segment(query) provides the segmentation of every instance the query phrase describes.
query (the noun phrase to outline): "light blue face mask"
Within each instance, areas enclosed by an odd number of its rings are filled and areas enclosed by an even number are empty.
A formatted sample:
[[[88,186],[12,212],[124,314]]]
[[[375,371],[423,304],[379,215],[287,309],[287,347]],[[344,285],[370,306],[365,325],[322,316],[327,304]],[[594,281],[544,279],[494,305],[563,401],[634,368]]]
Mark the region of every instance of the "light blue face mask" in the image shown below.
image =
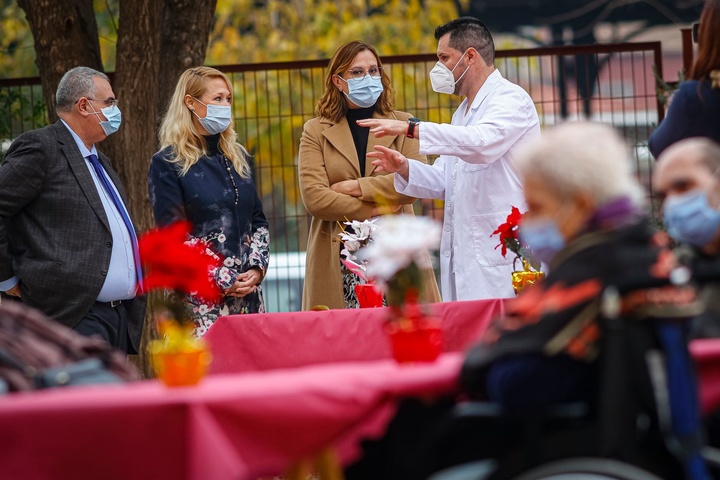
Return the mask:
[[[549,263],[555,256],[560,251],[565,247],[565,241],[554,220],[546,218],[532,220],[523,220],[519,228],[518,234],[521,244],[527,245],[532,253],[533,258],[544,263]]]
[[[200,118],[194,110],[192,110],[205,130],[212,135],[218,134],[224,132],[230,125],[232,117],[231,107],[219,105],[205,104],[196,98],[194,99],[207,108],[206,116],[204,118]]]
[[[94,113],[100,120],[100,124],[107,136],[117,132],[122,122],[122,115],[120,109],[115,105],[103,108],[99,111],[106,117],[106,121],[101,120],[99,115],[92,104],[93,103],[89,103]]]
[[[351,102],[362,108],[367,108],[372,107],[376,103],[384,88],[381,80],[381,76],[374,77],[366,74],[363,78],[358,79],[352,78],[346,81],[342,76],[338,76],[348,84],[348,92],[346,95]]]
[[[710,205],[706,192],[699,190],[694,190],[690,192],[667,198],[663,207],[664,219],[669,235],[678,241],[697,247],[703,247],[711,243],[715,238],[720,230],[720,212]]]

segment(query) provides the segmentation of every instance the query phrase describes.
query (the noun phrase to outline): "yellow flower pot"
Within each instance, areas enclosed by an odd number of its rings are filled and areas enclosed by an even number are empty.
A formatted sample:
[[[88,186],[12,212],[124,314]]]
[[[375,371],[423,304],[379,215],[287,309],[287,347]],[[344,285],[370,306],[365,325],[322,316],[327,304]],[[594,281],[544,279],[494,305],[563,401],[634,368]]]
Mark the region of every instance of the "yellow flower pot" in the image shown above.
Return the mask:
[[[164,338],[151,342],[148,350],[157,376],[166,386],[189,386],[197,384],[206,374],[212,358],[208,348],[203,340],[197,339],[192,335],[192,324],[181,325],[173,321],[163,321],[160,326],[160,330]]]
[[[516,295],[518,295],[526,288],[545,278],[545,273],[541,271],[535,271],[525,259],[522,259],[523,271],[513,271],[511,275],[513,288]]]

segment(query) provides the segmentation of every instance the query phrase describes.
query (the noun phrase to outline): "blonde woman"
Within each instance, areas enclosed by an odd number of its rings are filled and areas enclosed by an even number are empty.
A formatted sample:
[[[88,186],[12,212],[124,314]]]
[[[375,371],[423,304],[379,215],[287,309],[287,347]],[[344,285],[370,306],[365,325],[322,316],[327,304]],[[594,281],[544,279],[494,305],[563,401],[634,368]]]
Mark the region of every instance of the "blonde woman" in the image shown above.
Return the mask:
[[[305,124],[299,148],[299,181],[304,205],[312,216],[307,251],[306,273],[303,295],[303,309],[307,310],[317,305],[325,305],[333,309],[354,308],[358,306],[353,286],[359,282],[357,276],[342,269],[341,264],[339,235],[342,222],[348,220],[367,220],[387,210],[412,214],[412,204],[416,199],[396,193],[393,183],[393,176],[377,173],[365,156],[376,144],[395,149],[412,158],[420,158],[418,142],[403,135],[378,138],[369,134],[369,129],[358,126],[357,121],[370,118],[387,118],[407,121],[412,115],[393,109],[393,91],[376,51],[372,46],[358,41],[354,41],[340,47],[331,59],[325,81],[325,92],[318,102],[316,116]],[[441,301],[433,271],[426,271],[424,281],[425,288],[421,298],[428,302]]]
[[[148,176],[149,194],[156,223],[160,227],[185,219],[191,223],[191,241],[203,243],[223,259],[223,266],[213,274],[224,295],[219,304],[207,304],[191,296],[187,298],[196,323],[195,335],[202,336],[220,315],[264,312],[264,304],[260,285],[267,269],[269,257],[269,237],[268,224],[252,180],[246,152],[236,139],[231,108],[233,98],[231,84],[227,76],[215,69],[208,67],[195,67],[184,72],[179,80],[160,129],[161,150],[152,157]]]

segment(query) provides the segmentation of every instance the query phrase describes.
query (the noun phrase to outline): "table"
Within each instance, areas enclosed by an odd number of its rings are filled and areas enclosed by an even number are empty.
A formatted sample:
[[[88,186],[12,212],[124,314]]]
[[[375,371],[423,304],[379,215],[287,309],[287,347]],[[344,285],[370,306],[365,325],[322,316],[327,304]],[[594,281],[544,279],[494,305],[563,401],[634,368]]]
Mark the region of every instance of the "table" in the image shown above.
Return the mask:
[[[389,308],[370,308],[364,309],[292,312],[286,313],[235,315],[220,317],[203,338],[209,342],[214,358],[211,368],[211,373],[233,373],[288,368],[314,364],[374,360],[391,358],[390,344],[383,330],[383,325],[389,314]],[[428,306],[442,321],[445,352],[463,351],[479,339],[493,319],[502,315],[504,311],[504,300],[480,300],[432,304]]]
[[[353,362],[390,358],[391,354],[388,341],[383,332],[382,325],[388,313],[387,308],[319,311],[222,316],[205,336],[215,355],[211,371],[217,373],[260,371],[334,362]],[[445,352],[462,352],[480,338],[493,318],[504,313],[504,300],[471,301],[440,303],[431,305],[436,315],[442,318]],[[696,367],[703,412],[708,413],[720,407],[720,339],[702,339],[691,342],[690,348]]]
[[[167,388],[153,380],[119,386],[102,386],[48,390],[0,398],[0,477],[16,480],[64,479],[83,480],[128,480],[143,472],[142,478],[184,480],[248,480],[281,472],[295,461],[312,456],[328,446],[334,448],[344,462],[353,459],[360,439],[382,435],[385,426],[394,413],[396,401],[404,396],[449,394],[455,390],[462,355],[456,353],[444,354],[436,363],[403,366],[388,360],[313,366],[267,372],[209,376],[195,388]]]

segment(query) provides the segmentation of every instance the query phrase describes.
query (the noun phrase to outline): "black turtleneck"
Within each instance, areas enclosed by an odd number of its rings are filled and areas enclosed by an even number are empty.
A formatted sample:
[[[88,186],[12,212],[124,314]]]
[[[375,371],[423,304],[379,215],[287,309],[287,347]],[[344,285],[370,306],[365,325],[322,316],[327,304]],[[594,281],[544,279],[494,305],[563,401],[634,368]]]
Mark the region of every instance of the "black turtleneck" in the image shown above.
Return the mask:
[[[365,176],[365,167],[366,161],[367,145],[369,134],[369,128],[361,127],[355,122],[358,120],[371,118],[375,110],[375,106],[367,108],[348,109],[346,116],[353,139],[355,146],[359,162],[361,176]]]
[[[206,142],[207,146],[207,155],[212,156],[221,153],[219,147],[220,134],[213,135],[203,136]]]

